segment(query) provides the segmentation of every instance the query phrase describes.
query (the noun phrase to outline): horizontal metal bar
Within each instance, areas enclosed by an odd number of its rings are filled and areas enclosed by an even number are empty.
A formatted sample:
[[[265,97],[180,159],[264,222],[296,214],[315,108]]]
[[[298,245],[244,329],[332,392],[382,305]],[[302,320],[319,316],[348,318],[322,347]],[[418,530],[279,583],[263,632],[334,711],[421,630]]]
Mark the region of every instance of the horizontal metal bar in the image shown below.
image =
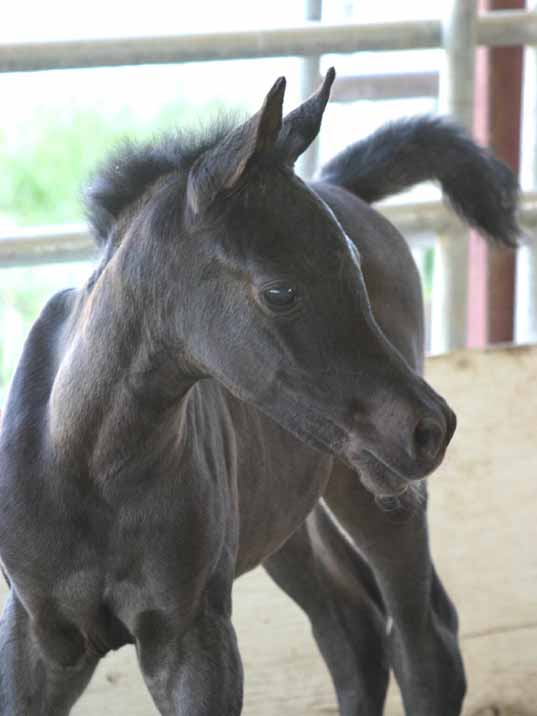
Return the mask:
[[[407,46],[430,47],[438,46],[440,39],[438,22],[365,24],[336,25],[313,23],[283,28],[169,35],[146,37],[125,37],[32,43],[0,44],[0,71],[5,72],[162,63],[180,63],[216,60],[246,59],[287,55],[308,56],[330,52],[344,53],[385,47],[404,50]]]
[[[415,236],[428,232],[439,233],[461,223],[455,213],[442,200],[427,200],[419,202],[396,202],[392,201],[376,205],[375,208],[379,211],[404,234],[408,241],[413,245]],[[518,214],[522,230],[533,233],[537,227],[537,191],[522,193]]]
[[[441,46],[442,32],[440,19],[391,22],[331,24],[313,22],[282,28],[152,36],[100,38],[44,42],[0,43],[0,72],[16,72],[147,64],[178,63],[285,56],[308,56],[332,53],[348,53],[360,51],[383,51],[437,48]],[[478,23],[478,44],[495,46],[502,45],[537,44],[537,13],[522,11],[499,11],[480,16]]]
[[[537,44],[537,11],[517,10],[497,10],[480,15],[477,20],[477,44],[491,47],[504,46],[531,45]]]
[[[404,234],[411,244],[415,235],[421,235],[425,233],[438,233],[458,222],[454,214],[441,200],[426,200],[418,202],[398,201],[391,201],[374,206],[381,213]]]
[[[436,71],[426,72],[394,73],[351,76],[345,76],[337,78],[331,90],[330,98],[331,102],[353,102],[359,100],[379,100],[424,97],[438,97],[439,73]]]
[[[14,230],[10,235],[0,236],[0,267],[5,268],[17,266],[24,266],[90,260],[95,259],[97,253],[95,245],[85,225],[70,225],[39,227]]]
[[[40,227],[13,231],[10,235],[0,236],[0,268],[89,260],[94,260],[97,256],[97,251],[86,226],[82,224],[72,225]],[[376,208],[403,233],[412,246],[421,247],[430,243],[428,236],[443,232],[448,228],[456,226],[458,221],[452,211],[441,201],[428,200],[419,202],[393,202],[376,205]],[[532,230],[537,226],[537,191],[523,194],[520,211],[520,219],[525,229]]]

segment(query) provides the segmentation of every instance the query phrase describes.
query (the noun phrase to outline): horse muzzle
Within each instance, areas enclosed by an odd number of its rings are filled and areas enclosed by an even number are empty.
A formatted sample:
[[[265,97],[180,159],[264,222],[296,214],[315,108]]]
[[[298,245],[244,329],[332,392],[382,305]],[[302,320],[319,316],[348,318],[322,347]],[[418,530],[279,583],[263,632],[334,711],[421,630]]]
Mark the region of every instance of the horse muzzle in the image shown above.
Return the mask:
[[[364,438],[359,429],[353,431],[345,450],[346,461],[356,470],[367,489],[377,496],[390,496],[404,493],[408,488],[410,482],[423,479],[432,473],[443,461],[447,448],[455,432],[456,426],[456,416],[443,400],[438,408],[421,416],[410,430],[391,428],[387,424],[374,430],[374,437]],[[391,434],[385,434],[387,429]]]

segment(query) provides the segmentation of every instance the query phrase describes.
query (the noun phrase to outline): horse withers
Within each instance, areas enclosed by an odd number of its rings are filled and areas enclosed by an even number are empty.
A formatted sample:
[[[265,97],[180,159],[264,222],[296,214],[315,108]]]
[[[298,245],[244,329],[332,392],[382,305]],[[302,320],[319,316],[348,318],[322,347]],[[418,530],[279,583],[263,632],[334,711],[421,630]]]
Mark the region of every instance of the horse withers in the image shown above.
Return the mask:
[[[317,135],[335,74],[331,69],[318,92],[283,119],[284,78],[276,81],[259,112],[237,128],[221,127],[198,137],[175,135],[147,145],[124,144],[97,173],[87,193],[88,217],[103,254],[99,266],[83,289],[62,291],[51,299],[31,330],[12,384],[3,419],[0,448],[0,556],[11,586],[0,629],[0,711],[3,716],[65,716],[86,686],[101,656],[128,643],[135,643],[144,679],[161,715],[238,716],[242,707],[242,666],[230,615],[233,578],[260,564],[306,612],[334,683],[342,716],[382,715],[390,668],[395,672],[408,716],[455,716],[460,713],[465,687],[455,611],[432,565],[428,542],[424,478],[440,464],[455,429],[455,416],[444,400],[423,380],[423,314],[419,277],[404,239],[368,203],[424,180],[438,180],[450,202],[467,221],[503,245],[515,243],[517,186],[509,170],[447,122],[427,117],[394,123],[336,156],[311,185],[297,178],[292,165]]]

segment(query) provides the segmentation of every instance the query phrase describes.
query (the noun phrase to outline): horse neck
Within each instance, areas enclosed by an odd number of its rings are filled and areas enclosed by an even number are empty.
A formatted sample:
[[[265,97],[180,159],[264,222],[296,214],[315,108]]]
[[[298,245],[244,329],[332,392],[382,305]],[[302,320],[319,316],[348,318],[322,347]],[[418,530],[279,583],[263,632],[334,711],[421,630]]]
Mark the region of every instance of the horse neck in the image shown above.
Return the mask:
[[[133,278],[132,267],[118,255],[107,265],[89,294],[82,302],[52,389],[49,406],[49,423],[56,455],[73,464],[85,466],[92,475],[99,476],[120,471],[131,461],[145,462],[161,452],[165,443],[179,440],[178,430],[188,391],[199,377],[177,351],[172,353],[168,335],[162,335],[166,323],[155,314],[155,289],[146,281]],[[159,274],[159,293],[166,293],[165,275]]]

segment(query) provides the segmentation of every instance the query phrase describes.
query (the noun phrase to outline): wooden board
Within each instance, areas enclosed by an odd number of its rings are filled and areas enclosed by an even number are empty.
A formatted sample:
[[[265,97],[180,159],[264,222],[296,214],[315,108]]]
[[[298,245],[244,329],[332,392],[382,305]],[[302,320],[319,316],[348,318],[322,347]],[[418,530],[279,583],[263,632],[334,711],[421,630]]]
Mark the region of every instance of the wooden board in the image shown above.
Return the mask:
[[[433,549],[440,572],[458,607],[461,618],[463,649],[470,683],[465,716],[537,716],[537,346],[480,352],[461,352],[428,360],[428,377],[433,386],[447,398],[458,414],[459,427],[445,463],[430,480]],[[259,569],[238,581],[235,590],[235,618],[246,672],[245,716],[324,716],[337,713],[333,690],[302,614]],[[104,659],[86,694],[73,711],[74,716],[152,716],[156,714],[139,675],[133,649],[125,649]],[[402,709],[395,689],[390,690],[386,716],[402,716]]]

